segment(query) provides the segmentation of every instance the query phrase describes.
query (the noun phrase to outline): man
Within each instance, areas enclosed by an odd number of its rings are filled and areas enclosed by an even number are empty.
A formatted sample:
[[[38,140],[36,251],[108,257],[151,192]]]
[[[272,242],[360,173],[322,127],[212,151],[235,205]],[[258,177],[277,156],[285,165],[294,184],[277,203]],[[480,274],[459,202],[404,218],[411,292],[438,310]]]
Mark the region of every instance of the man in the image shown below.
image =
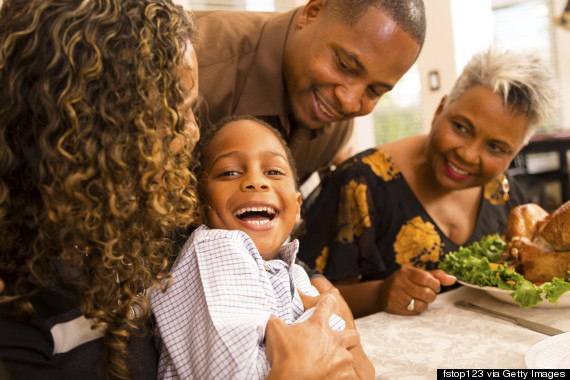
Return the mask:
[[[301,183],[315,171],[328,166],[350,137],[352,130],[352,118],[370,113],[382,95],[389,91],[416,60],[424,41],[425,33],[425,14],[422,0],[309,0],[305,6],[285,13],[214,11],[194,12],[199,32],[197,51],[199,67],[199,86],[205,101],[199,115],[203,129],[227,115],[250,114],[263,119],[278,128],[283,134],[293,154]]]

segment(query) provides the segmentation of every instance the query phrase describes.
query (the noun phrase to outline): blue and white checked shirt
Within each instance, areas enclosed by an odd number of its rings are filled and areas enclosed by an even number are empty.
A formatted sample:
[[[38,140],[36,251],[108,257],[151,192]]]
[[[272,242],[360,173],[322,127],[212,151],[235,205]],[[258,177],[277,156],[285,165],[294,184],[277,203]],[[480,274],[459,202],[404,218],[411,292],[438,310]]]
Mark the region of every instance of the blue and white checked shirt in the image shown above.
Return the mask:
[[[294,262],[298,248],[298,240],[282,246],[278,260],[264,261],[250,237],[242,231],[214,230],[200,225],[185,244],[171,271],[173,281],[165,293],[155,290],[151,293],[151,306],[156,319],[160,341],[159,378],[204,379],[257,379],[266,377],[270,368],[265,352],[265,328],[270,316],[275,315],[288,324],[298,323],[310,317],[315,308],[304,311],[297,289],[313,297],[320,293],[311,285],[307,273]],[[334,331],[345,329],[345,322],[334,314],[329,322]]]

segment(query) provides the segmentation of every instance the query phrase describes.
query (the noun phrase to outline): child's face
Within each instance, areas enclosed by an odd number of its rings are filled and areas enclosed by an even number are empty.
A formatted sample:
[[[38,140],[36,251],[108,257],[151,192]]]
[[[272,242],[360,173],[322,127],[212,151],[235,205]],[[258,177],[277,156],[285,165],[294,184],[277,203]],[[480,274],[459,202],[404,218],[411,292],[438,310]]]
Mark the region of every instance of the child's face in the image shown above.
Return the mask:
[[[296,189],[292,172],[285,151],[277,137],[266,127],[250,120],[238,120],[228,124],[218,131],[207,148],[207,159],[203,173],[202,194],[208,206],[207,219],[209,228],[233,230],[241,230],[251,237],[264,260],[277,259],[279,249],[288,237],[300,216],[301,194]]]

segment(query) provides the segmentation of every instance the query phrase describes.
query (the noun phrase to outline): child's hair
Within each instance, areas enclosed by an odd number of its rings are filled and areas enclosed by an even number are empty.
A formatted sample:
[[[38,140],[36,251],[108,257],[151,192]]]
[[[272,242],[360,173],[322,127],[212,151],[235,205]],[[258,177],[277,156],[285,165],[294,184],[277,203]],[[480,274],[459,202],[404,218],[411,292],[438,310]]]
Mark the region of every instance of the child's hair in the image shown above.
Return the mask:
[[[228,116],[221,119],[216,123],[205,133],[200,137],[195,150],[197,156],[198,166],[195,173],[199,176],[203,172],[207,159],[207,151],[208,147],[215,136],[223,127],[235,121],[246,120],[252,121],[264,126],[274,134],[281,144],[286,154],[286,157],[291,169],[296,189],[298,191],[299,181],[295,163],[291,152],[285,140],[279,131],[268,123],[261,119],[250,115],[236,115],[232,116]]]

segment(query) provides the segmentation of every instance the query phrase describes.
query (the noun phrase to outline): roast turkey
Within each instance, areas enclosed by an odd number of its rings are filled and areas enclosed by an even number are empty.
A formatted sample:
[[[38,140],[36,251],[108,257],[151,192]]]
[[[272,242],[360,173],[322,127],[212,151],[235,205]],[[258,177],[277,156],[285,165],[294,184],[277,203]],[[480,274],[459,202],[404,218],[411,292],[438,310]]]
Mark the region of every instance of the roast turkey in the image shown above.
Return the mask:
[[[551,281],[555,277],[568,279],[570,268],[570,200],[550,215],[537,204],[525,204],[513,208],[508,215],[506,230],[506,237],[507,245],[503,257],[504,261],[530,281],[537,282]]]

